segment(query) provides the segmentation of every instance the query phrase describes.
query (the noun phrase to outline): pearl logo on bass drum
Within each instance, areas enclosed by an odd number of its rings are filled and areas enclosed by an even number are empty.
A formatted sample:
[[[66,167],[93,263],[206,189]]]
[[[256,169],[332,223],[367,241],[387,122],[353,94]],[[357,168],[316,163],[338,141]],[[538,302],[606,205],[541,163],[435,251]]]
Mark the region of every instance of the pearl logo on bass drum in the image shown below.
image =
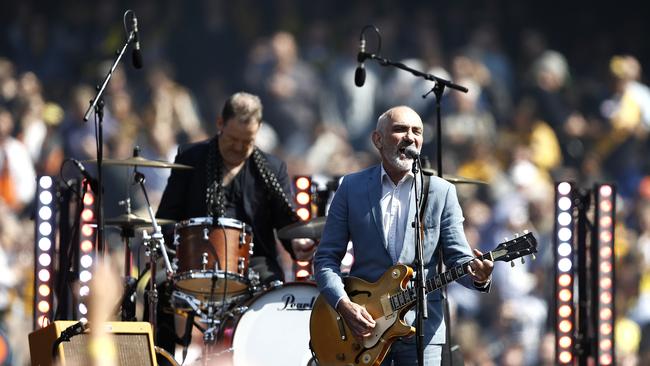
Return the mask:
[[[281,311],[293,311],[295,310],[299,311],[312,310],[316,299],[316,295],[309,298],[300,298],[296,299],[296,296],[292,293],[288,293],[290,294],[285,294],[282,298],[283,305],[276,310]]]

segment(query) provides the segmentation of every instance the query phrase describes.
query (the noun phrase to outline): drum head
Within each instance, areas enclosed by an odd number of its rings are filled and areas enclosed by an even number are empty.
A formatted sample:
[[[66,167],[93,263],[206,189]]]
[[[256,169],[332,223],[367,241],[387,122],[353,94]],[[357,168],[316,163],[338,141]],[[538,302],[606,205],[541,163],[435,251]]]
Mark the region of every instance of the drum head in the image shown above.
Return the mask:
[[[313,305],[319,293],[315,285],[311,283],[290,283],[263,293],[252,299],[248,306],[248,310],[242,315],[235,328],[233,340],[233,366],[263,365],[268,366],[308,366],[313,356],[309,347],[309,321]]]
[[[207,271],[191,270],[175,275],[174,279],[176,287],[182,291],[190,292],[196,294],[202,294],[207,295],[212,293],[216,296],[220,296],[224,293],[229,295],[234,294],[238,294],[247,291],[249,282],[247,278],[236,273],[219,271]]]

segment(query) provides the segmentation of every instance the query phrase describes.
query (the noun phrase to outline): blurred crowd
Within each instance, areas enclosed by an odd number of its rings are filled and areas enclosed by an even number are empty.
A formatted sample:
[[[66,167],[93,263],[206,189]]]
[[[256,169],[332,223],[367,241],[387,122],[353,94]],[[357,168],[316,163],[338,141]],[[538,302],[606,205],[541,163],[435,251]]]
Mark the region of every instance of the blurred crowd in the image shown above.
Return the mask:
[[[484,181],[488,184],[457,186],[466,219],[465,228],[470,243],[484,252],[524,229],[535,233],[539,243],[539,259],[514,267],[496,264],[492,292],[486,296],[450,286],[454,342],[460,345],[466,365],[554,365],[553,283],[554,182],[567,179],[588,190],[597,182],[613,182],[617,186],[616,247],[616,353],[620,365],[650,364],[650,158],[650,90],[642,73],[650,53],[642,37],[649,32],[643,18],[630,11],[596,3],[578,17],[524,2],[418,1],[397,4],[387,1],[204,1],[186,2],[144,0],[136,5],[145,68],[133,71],[127,56],[116,70],[105,94],[103,157],[122,160],[131,156],[136,145],[144,158],[173,161],[178,145],[214,135],[216,118],[226,96],[240,89],[260,95],[264,106],[264,125],[257,142],[261,149],[278,154],[287,161],[290,174],[309,174],[331,180],[379,161],[368,139],[379,113],[393,105],[406,104],[415,109],[425,120],[425,156],[436,162],[436,112],[433,94],[423,98],[434,84],[402,71],[366,61],[367,78],[362,89],[353,85],[359,32],[365,24],[374,23],[381,32],[381,56],[468,87],[468,93],[447,90],[442,99],[442,166],[445,173]],[[12,364],[23,365],[29,361],[26,333],[31,332],[34,234],[33,210],[37,175],[53,175],[64,181],[79,176],[64,159],[91,160],[97,157],[96,121],[82,119],[98,84],[106,74],[126,36],[121,17],[128,3],[115,0],[92,2],[26,0],[3,5],[0,24],[0,334],[10,345]],[[135,210],[144,208],[142,197],[133,186],[129,172],[120,166],[105,168],[106,218],[125,213],[118,201],[131,197]],[[154,210],[170,171],[142,168]],[[379,47],[376,34],[366,31],[368,53]],[[624,19],[612,29],[610,18]]]

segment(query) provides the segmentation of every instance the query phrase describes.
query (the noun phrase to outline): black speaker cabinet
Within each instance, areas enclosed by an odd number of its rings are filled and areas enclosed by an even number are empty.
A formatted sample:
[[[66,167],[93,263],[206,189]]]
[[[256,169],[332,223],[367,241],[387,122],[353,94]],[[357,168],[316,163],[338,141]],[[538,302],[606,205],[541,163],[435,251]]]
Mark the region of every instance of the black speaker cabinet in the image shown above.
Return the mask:
[[[146,322],[109,322],[104,325],[107,333],[111,333],[114,347],[119,366],[157,366],[151,324]],[[78,321],[55,321],[48,326],[30,333],[29,340],[32,366],[47,366],[52,365],[52,345],[64,330]],[[90,341],[90,334],[86,332],[72,337],[69,342],[62,342],[58,347],[58,365],[78,366],[91,364],[88,348]],[[88,324],[91,332],[93,324]]]

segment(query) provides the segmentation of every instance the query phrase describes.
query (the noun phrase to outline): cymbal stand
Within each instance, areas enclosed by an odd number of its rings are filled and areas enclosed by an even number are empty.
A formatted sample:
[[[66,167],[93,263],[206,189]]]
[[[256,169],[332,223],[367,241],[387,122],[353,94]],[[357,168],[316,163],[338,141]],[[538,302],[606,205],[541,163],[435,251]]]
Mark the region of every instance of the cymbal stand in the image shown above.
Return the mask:
[[[120,235],[124,243],[125,250],[124,263],[124,277],[125,285],[123,297],[121,303],[121,310],[120,312],[122,321],[131,321],[135,319],[135,307],[134,294],[136,281],[137,280],[131,277],[132,265],[132,253],[130,247],[130,238],[135,237],[135,228],[131,225],[122,225]],[[118,202],[118,205],[125,206],[127,215],[131,215],[131,203],[130,198],[125,198],[127,199]]]
[[[121,228],[121,237],[124,241],[125,247],[124,275],[127,279],[131,277],[132,265],[132,254],[129,243],[129,238],[135,237],[135,229],[133,225],[122,225]],[[131,202],[130,198],[127,198],[118,202],[118,206],[126,206],[126,211],[127,217],[132,213],[131,206]]]
[[[158,252],[160,252],[164,260],[167,276],[169,280],[174,273],[170,263],[161,228],[158,224],[152,209],[145,186],[144,187],[145,178],[144,174],[138,172],[136,167],[134,171],[134,181],[141,187],[146,203],[149,215],[151,219],[153,228],[153,232],[150,236],[145,229],[143,232],[143,237],[146,253],[150,259],[150,268],[151,274],[149,290],[147,294],[149,301],[149,321],[154,329],[154,334],[156,334],[157,324],[157,311],[158,293],[156,283],[156,263],[158,256]]]

